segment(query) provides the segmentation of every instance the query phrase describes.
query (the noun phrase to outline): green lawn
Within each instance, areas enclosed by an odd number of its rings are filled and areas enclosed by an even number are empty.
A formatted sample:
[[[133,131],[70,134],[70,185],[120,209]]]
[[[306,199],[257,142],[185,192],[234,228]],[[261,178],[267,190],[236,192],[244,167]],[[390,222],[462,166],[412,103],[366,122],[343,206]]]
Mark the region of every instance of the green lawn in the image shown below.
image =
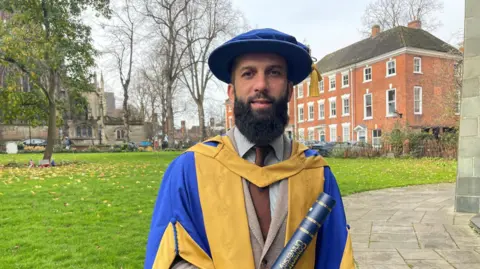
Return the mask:
[[[0,168],[0,268],[102,268],[142,268],[146,241],[149,228],[151,215],[161,178],[169,162],[179,153],[164,153],[59,154],[54,155],[56,162],[67,161],[84,161],[88,163],[57,167],[50,169]],[[455,181],[456,161],[433,160],[356,159],[358,160],[328,159],[339,183],[343,196],[356,192],[387,187]],[[27,163],[30,158],[37,160],[41,158],[41,154],[29,155],[0,155],[0,164],[6,164],[13,161]]]

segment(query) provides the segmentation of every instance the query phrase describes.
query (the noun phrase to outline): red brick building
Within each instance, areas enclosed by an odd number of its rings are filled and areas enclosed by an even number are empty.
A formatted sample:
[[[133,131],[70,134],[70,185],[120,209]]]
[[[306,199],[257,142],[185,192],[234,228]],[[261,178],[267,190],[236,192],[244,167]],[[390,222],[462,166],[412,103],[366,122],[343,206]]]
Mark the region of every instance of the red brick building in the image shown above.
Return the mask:
[[[438,131],[455,126],[458,119],[457,87],[455,77],[455,67],[462,58],[460,51],[422,29],[420,21],[413,21],[406,27],[401,26],[382,32],[378,26],[374,26],[370,37],[327,55],[316,63],[323,79],[319,84],[320,96],[316,97],[308,96],[309,78],[295,87],[294,95],[289,104],[290,121],[286,131],[288,135],[301,141],[319,140],[324,141],[362,141],[379,146],[382,133],[389,132],[395,124],[406,125],[418,130],[431,130]],[[226,100],[226,129],[232,128],[234,122],[231,104]]]

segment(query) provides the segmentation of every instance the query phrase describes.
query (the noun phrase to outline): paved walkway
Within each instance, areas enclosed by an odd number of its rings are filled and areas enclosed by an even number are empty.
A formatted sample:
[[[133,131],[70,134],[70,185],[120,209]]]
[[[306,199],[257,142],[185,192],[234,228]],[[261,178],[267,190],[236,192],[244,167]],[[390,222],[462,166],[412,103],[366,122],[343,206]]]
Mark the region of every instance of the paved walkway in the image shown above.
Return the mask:
[[[356,194],[345,197],[344,201],[348,221],[351,226],[354,254],[359,269],[384,269],[435,268],[444,269],[480,268],[480,235],[474,232],[468,223],[475,214],[455,213],[453,207],[455,184],[439,184],[387,189]]]

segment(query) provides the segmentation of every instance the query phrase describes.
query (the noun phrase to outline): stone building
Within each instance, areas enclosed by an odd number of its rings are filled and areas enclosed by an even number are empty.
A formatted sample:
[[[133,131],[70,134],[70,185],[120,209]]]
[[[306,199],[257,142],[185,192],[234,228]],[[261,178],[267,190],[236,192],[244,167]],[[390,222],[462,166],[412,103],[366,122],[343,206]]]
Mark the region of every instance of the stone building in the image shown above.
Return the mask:
[[[96,88],[96,92],[85,93],[84,96],[88,104],[84,110],[76,113],[71,109],[66,111],[63,115],[64,125],[58,128],[56,138],[58,143],[68,136],[72,141],[75,146],[84,146],[104,144],[119,144],[124,143],[126,136],[126,130],[123,121],[123,114],[119,113],[115,106],[115,98],[113,92],[104,92],[104,83],[102,75],[99,84],[96,78],[94,82]],[[19,121],[14,124],[0,124],[0,142],[13,141],[20,141],[31,138],[47,139],[47,126],[41,126],[33,128],[27,124]],[[152,139],[154,129],[157,124],[151,122],[147,122],[141,117],[137,115],[132,117],[129,123],[129,133],[130,141],[136,143]],[[61,96],[68,99],[68,92],[61,90]]]

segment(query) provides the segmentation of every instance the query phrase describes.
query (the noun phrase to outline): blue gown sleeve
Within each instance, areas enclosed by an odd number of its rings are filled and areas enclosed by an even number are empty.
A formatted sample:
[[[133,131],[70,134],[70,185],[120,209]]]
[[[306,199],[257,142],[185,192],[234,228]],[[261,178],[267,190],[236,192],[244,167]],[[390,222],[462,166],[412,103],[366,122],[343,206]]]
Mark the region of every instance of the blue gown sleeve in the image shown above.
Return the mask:
[[[210,252],[205,231],[198,192],[197,183],[194,152],[187,152],[176,158],[169,166],[164,174],[158,194],[153,213],[148,236],[144,266],[145,269],[160,268],[170,268],[176,258],[180,258],[200,268],[209,268],[211,261]]]
[[[324,188],[324,192],[330,195],[336,200],[336,204],[332,211],[323,224],[318,234],[317,241],[316,258],[315,269],[348,269],[355,269],[354,260],[350,235],[349,228],[347,223],[345,211],[340,191],[335,177],[331,171],[330,167],[325,167],[324,172],[324,177],[325,181]]]

